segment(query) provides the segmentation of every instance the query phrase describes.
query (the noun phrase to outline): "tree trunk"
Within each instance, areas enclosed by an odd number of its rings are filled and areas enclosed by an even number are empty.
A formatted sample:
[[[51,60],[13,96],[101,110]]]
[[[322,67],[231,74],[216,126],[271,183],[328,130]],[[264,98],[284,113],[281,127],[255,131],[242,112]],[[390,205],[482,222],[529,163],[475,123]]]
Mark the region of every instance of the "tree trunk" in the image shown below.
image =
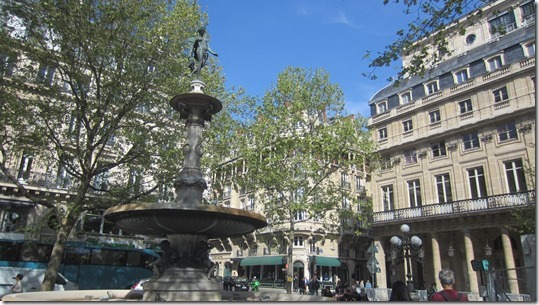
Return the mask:
[[[68,213],[65,220],[65,225],[61,225],[58,230],[57,235],[47,267],[43,281],[40,290],[43,291],[53,291],[56,280],[59,267],[62,261],[64,250],[64,246],[69,234],[76,223],[78,217],[73,218],[73,213]]]

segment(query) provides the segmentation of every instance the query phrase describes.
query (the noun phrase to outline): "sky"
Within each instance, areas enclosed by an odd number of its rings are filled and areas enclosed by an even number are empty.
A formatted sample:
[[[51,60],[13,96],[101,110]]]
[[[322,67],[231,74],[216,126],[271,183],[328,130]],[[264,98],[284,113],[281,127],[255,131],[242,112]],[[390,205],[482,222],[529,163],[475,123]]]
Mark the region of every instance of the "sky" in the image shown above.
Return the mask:
[[[376,55],[397,38],[396,32],[400,29],[405,29],[412,17],[404,14],[401,6],[391,3],[383,6],[383,0],[198,0],[198,4],[209,15],[207,30],[210,48],[219,54],[217,61],[222,66],[228,89],[244,88],[248,95],[261,97],[276,83],[278,75],[288,66],[310,69],[324,68],[329,74],[331,82],[339,85],[344,93],[346,112],[354,114],[359,113],[365,117],[370,117],[368,102],[373,95],[388,84],[387,78],[396,75],[400,61],[394,67],[379,69],[375,72],[379,79],[373,81],[361,75],[370,72],[369,61],[362,57],[369,51]]]

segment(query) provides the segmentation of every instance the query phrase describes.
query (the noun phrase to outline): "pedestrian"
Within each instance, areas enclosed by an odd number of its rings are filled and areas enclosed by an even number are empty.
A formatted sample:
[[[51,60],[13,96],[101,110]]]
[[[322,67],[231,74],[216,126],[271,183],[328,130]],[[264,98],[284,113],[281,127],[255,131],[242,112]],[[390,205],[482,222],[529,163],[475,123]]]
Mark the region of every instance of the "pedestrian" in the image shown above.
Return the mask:
[[[11,288],[10,293],[22,293],[23,291],[23,289],[22,280],[24,276],[22,274],[18,274],[12,279],[15,279],[15,282]]]
[[[463,293],[459,293],[458,291],[454,289],[455,279],[453,271],[447,268],[444,268],[439,272],[438,277],[442,286],[443,290],[437,292],[432,296],[431,301],[449,301],[453,302],[458,301],[469,301],[467,295]]]
[[[320,287],[320,283],[315,274],[312,279],[310,283],[309,284],[309,289],[311,292],[312,295],[314,292],[314,295],[318,296],[318,291]]]
[[[364,282],[362,279],[359,284],[360,289],[361,288],[366,287],[364,286]]]
[[[410,292],[407,286],[404,282],[400,281],[396,281],[393,285],[389,301],[412,301],[410,294]]]
[[[368,279],[367,282],[365,284],[365,288],[372,288],[372,285]]]
[[[303,279],[299,281],[298,285],[299,287],[299,294],[305,294],[306,287],[308,283],[308,281],[306,277],[303,277]]]

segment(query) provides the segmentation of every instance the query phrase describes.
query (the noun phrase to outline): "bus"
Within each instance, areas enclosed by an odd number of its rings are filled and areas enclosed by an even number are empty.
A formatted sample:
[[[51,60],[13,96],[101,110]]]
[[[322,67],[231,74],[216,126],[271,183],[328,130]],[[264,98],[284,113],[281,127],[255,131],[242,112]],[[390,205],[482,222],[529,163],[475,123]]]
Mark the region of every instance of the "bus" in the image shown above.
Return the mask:
[[[102,289],[127,289],[141,278],[148,278],[154,275],[149,265],[161,256],[153,250],[143,249],[130,249],[101,247],[88,245],[82,242],[66,242],[62,261],[58,271],[64,278],[78,285],[79,289],[87,290]],[[6,286],[6,278],[12,284],[12,278],[22,270],[43,270],[43,275],[49,260],[54,245],[45,243],[25,240],[5,240],[0,240],[0,286]],[[26,281],[23,278],[23,286]],[[41,273],[37,272],[41,278]],[[25,286],[25,291],[29,291]]]

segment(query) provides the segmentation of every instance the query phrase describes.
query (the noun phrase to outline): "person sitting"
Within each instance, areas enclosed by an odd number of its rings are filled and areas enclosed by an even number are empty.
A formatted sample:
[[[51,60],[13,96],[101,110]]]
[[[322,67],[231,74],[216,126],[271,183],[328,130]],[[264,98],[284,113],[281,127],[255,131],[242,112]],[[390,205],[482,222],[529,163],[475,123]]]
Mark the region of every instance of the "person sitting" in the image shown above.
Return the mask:
[[[396,281],[393,285],[389,301],[412,301],[409,290],[407,286],[404,282],[400,281]]]
[[[363,287],[360,288],[360,289],[358,301],[369,301],[367,293],[365,288]]]
[[[447,268],[443,268],[439,273],[438,276],[443,289],[443,290],[439,291],[432,295],[431,301],[449,301],[453,302],[458,301],[469,301],[467,295],[463,293],[460,293],[456,290],[454,288],[455,279],[453,271]]]
[[[322,292],[322,296],[328,297],[332,297],[334,296],[331,290],[330,286],[326,286]]]

